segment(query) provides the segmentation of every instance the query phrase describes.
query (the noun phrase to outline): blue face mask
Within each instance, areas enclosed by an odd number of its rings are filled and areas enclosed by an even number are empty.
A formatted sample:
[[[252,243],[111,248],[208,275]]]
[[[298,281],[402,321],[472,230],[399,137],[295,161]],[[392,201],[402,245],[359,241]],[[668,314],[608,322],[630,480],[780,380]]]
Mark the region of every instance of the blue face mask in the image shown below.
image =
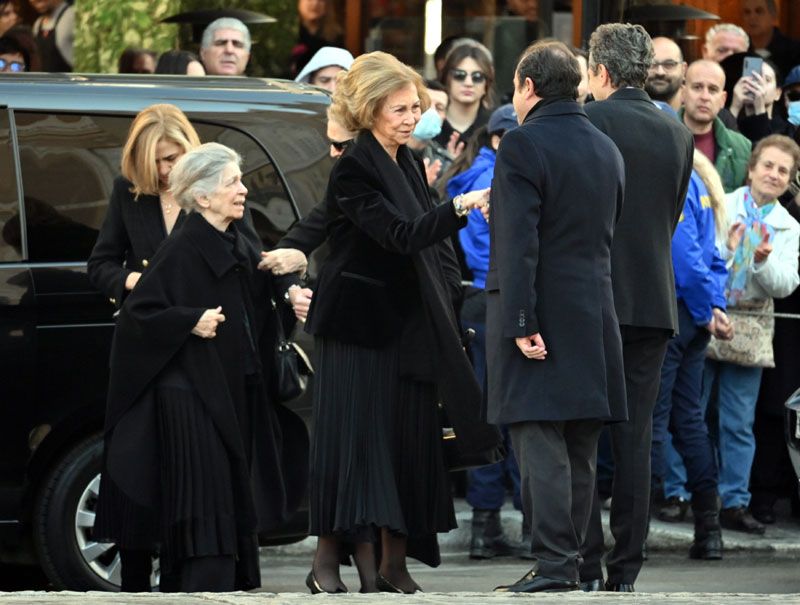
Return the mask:
[[[435,138],[441,132],[442,126],[442,121],[439,115],[436,111],[434,107],[431,107],[423,113],[412,134],[417,139],[426,141]]]
[[[800,126],[800,101],[793,101],[789,103],[788,110],[788,121],[792,124],[796,126]]]

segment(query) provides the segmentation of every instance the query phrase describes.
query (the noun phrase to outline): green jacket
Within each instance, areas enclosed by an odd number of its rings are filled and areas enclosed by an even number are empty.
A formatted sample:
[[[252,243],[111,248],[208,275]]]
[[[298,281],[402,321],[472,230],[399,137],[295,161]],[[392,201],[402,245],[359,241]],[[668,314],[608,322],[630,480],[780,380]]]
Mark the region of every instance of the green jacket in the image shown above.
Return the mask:
[[[715,165],[722,182],[725,192],[729,193],[744,185],[747,177],[747,166],[750,158],[752,145],[749,139],[739,133],[727,128],[720,118],[716,117],[713,124],[713,128],[717,149],[717,154]],[[682,121],[684,112],[682,108],[679,114]]]

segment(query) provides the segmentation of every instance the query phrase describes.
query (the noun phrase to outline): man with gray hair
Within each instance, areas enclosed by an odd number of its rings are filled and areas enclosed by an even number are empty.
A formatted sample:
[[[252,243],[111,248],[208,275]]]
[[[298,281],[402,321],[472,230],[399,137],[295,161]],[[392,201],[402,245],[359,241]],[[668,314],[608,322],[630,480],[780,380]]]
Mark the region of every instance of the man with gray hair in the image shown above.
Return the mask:
[[[737,25],[729,23],[721,23],[711,28],[707,31],[703,48],[703,59],[711,60],[719,63],[732,54],[746,52],[750,44],[750,40],[748,35],[742,28]]]
[[[628,421],[609,425],[615,465],[611,510],[611,530],[616,542],[606,561],[608,575],[605,590],[631,592],[643,561],[643,549],[648,523],[651,479],[650,462],[653,411],[658,393],[661,367],[669,340],[678,327],[677,311],[670,241],[681,214],[691,172],[694,146],[691,133],[673,117],[658,109],[643,89],[654,55],[652,41],[642,26],[616,23],[600,25],[589,38],[588,85],[596,101],[584,107],[591,122],[615,142],[624,159],[626,179],[623,207],[611,247],[611,276],[622,341]],[[586,540],[580,580],[597,591],[603,582],[600,558],[604,546],[598,502],[596,496]]]
[[[251,41],[250,32],[244,23],[234,18],[220,18],[210,23],[204,31],[201,42],[200,57],[208,75],[231,76],[240,76],[244,74],[250,57]]]

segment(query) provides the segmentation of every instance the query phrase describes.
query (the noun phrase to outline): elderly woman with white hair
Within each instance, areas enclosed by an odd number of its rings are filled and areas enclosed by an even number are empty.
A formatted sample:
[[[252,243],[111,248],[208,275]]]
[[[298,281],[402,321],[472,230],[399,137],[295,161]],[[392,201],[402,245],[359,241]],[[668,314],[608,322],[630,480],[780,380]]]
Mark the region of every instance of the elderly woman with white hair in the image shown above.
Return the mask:
[[[182,228],[165,241],[121,309],[113,345],[106,426],[106,449],[98,514],[116,542],[143,535],[160,551],[163,590],[184,592],[245,590],[260,586],[257,534],[282,524],[300,502],[305,486],[307,439],[303,422],[275,402],[271,377],[278,320],[273,304],[272,273],[256,270],[261,255],[240,232],[238,221],[244,214],[247,188],[242,184],[239,155],[221,144],[207,143],[183,155],[170,173],[170,186],[177,202],[189,213]]]

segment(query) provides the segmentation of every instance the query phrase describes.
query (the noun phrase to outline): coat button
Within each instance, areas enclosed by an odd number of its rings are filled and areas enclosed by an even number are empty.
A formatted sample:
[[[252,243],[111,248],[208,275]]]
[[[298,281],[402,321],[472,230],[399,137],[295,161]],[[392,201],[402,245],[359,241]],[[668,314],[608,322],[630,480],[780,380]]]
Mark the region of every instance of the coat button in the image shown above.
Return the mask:
[[[144,268],[148,267],[149,263],[150,262],[146,259],[143,259],[142,261],[142,265]]]

